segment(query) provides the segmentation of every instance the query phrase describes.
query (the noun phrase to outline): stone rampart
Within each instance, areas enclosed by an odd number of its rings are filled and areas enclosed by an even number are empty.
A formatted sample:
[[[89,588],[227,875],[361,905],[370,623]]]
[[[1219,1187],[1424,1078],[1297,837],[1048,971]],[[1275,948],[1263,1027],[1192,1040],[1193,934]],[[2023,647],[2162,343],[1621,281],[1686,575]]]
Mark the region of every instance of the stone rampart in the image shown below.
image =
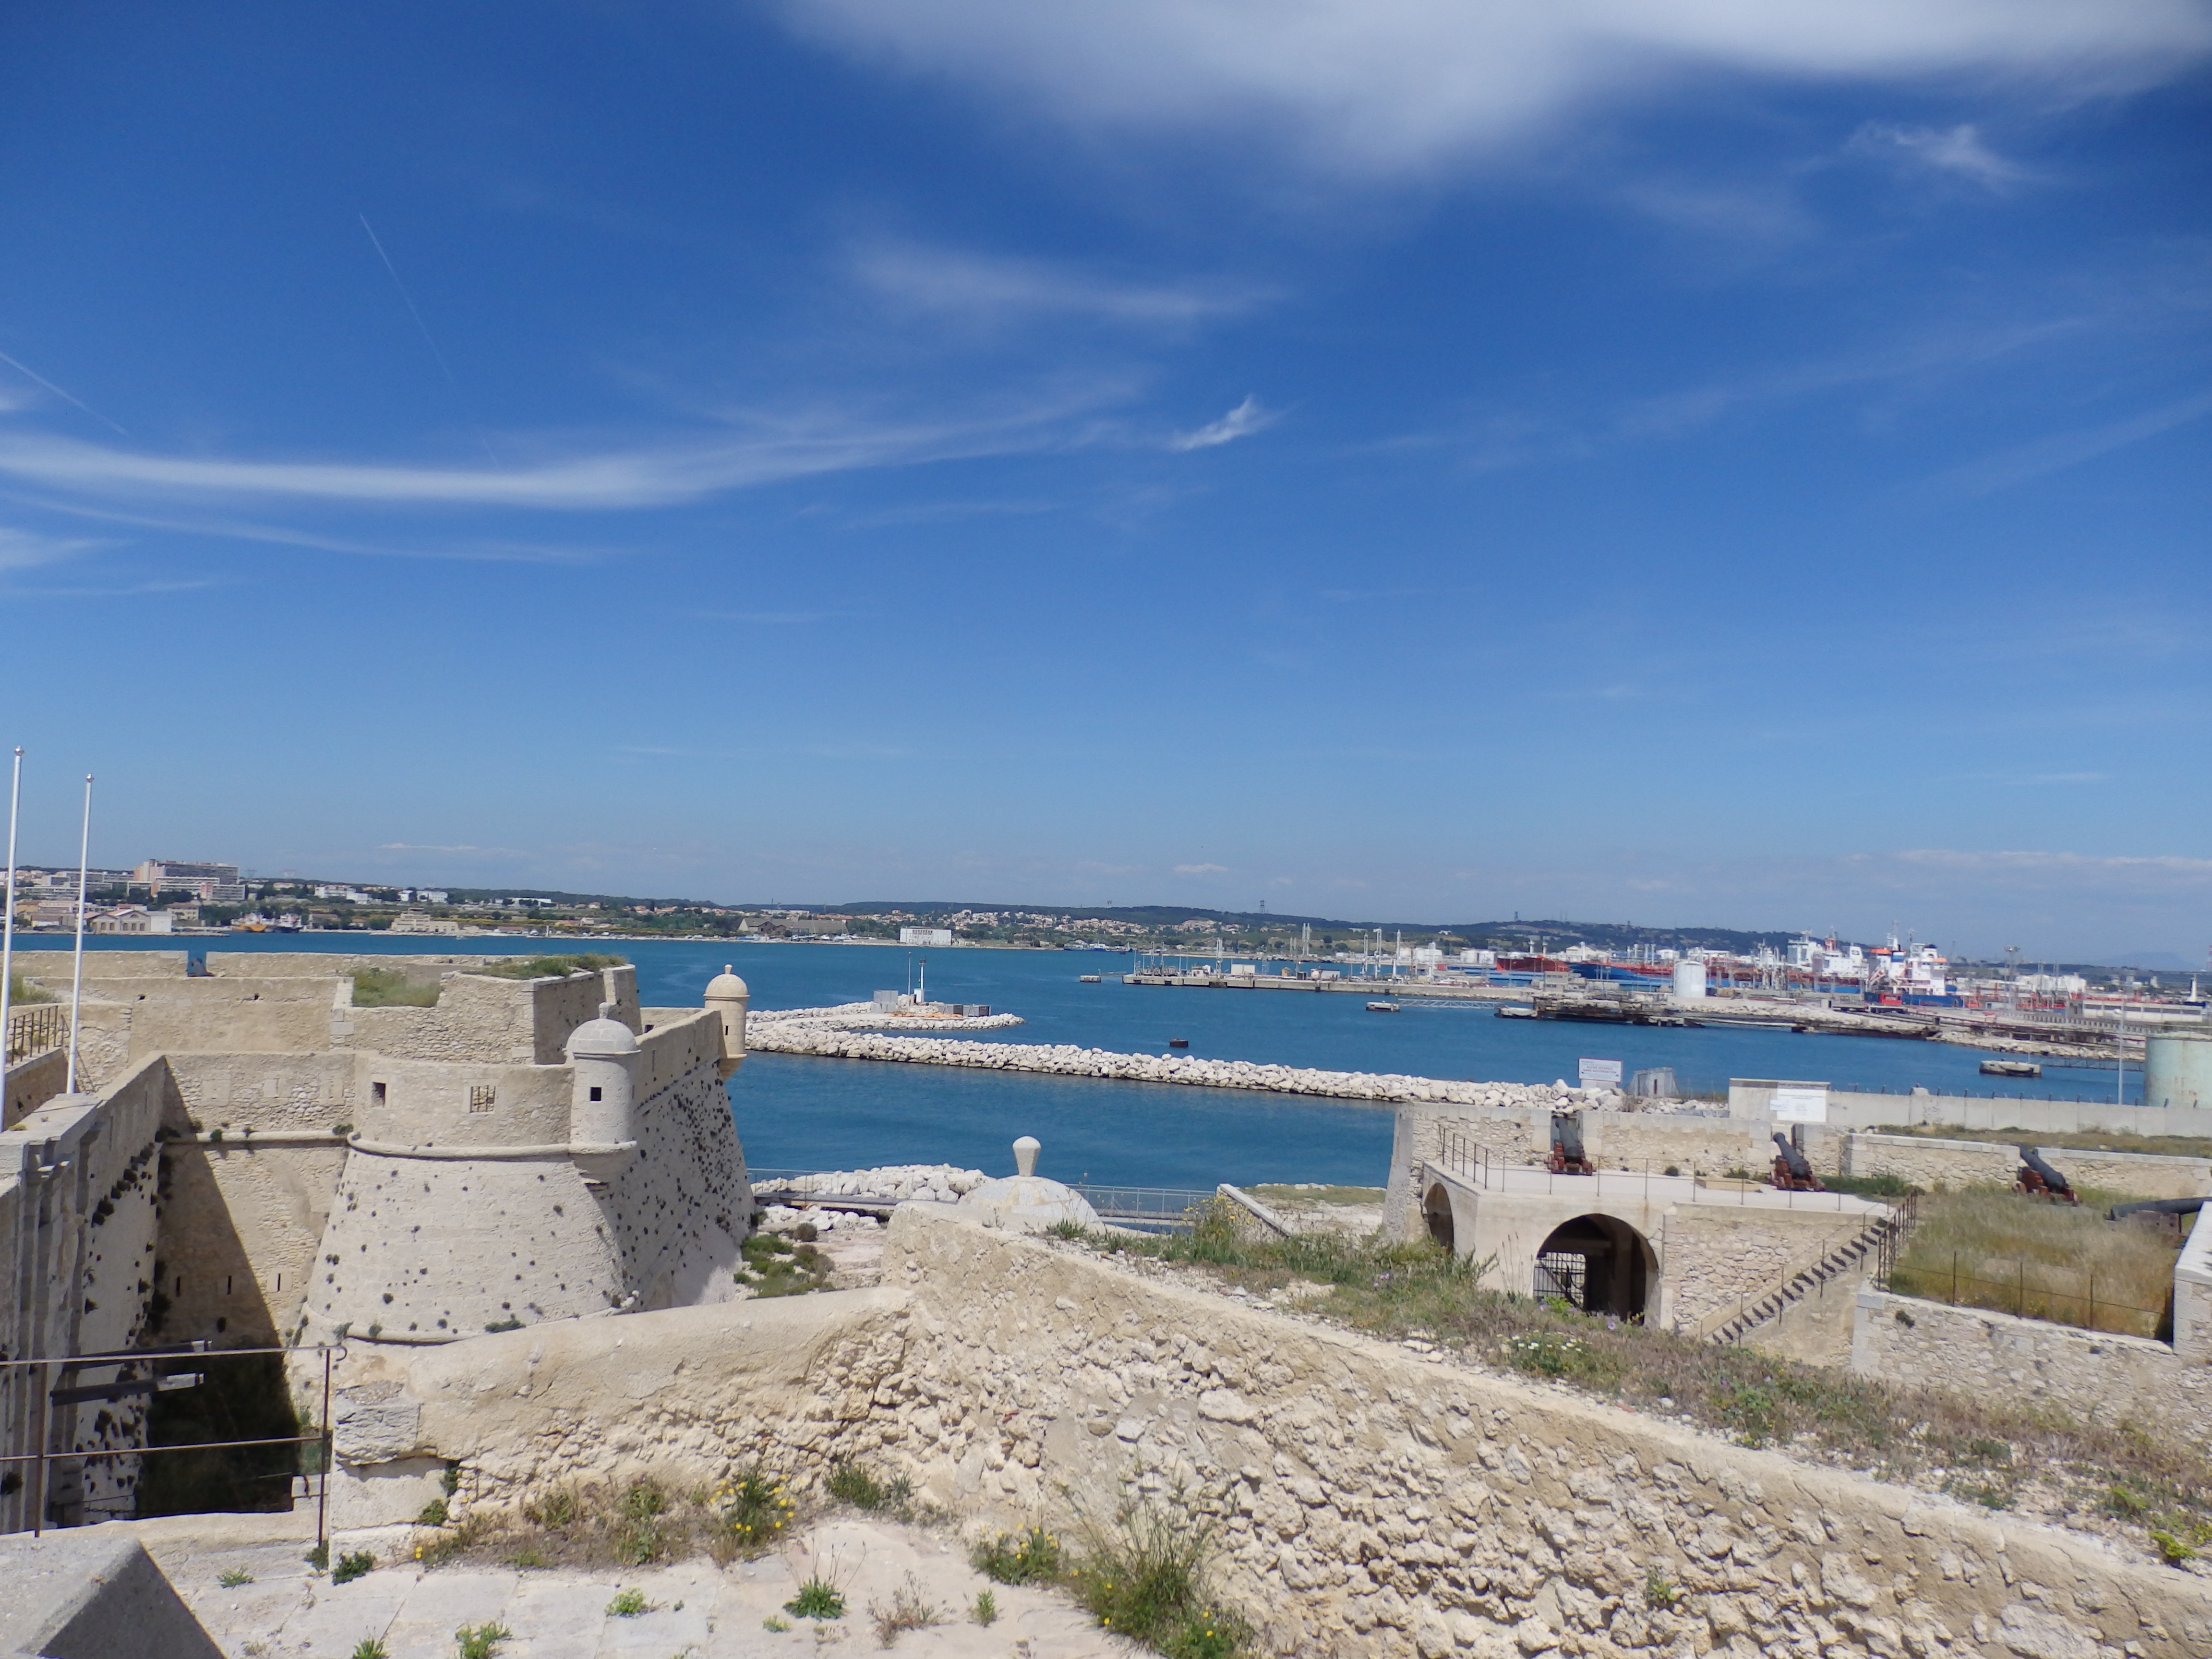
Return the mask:
[[[528,1325],[617,1310],[653,1309],[727,1299],[753,1208],[750,1189],[719,1067],[719,1021],[697,1009],[666,1011],[640,1042],[636,1153],[613,1175],[598,1179],[570,1157],[571,1067],[483,1067],[422,1065],[401,1066],[380,1059],[368,1068],[386,1085],[384,1109],[367,1109],[337,1181],[308,1305],[311,1329],[387,1342],[444,1342],[513,1322]],[[470,1110],[469,1097],[482,1087],[495,1095],[482,1111]]]
[[[13,1127],[21,1118],[62,1091],[67,1080],[68,1065],[65,1049],[53,1049],[27,1055],[4,1068],[4,1076],[0,1076],[0,1128]]]
[[[2017,1146],[2033,1140],[2010,1143],[1853,1133],[1841,1137],[1843,1175],[1859,1176],[1889,1175],[1928,1189],[2012,1184],[2020,1164]],[[2194,1158],[2087,1151],[2061,1147],[2038,1147],[2039,1152],[2078,1187],[2114,1191],[2146,1198],[2174,1198],[2212,1194],[2212,1160]]]
[[[2154,1434],[2181,1437],[2212,1452],[2212,1364],[2181,1355],[2166,1343],[1896,1295],[1869,1287],[1857,1296],[1850,1361],[1854,1371],[1904,1385],[1947,1388],[2021,1405],[2051,1403],[2083,1420],[2116,1426],[2131,1423]]]
[[[1396,1111],[1390,1169],[1386,1188],[1383,1229],[1393,1238],[1416,1238],[1422,1231],[1419,1199],[1414,1189],[1421,1164],[1442,1162],[1447,1136],[1484,1147],[1498,1162],[1511,1164],[1540,1164],[1549,1153],[1553,1106],[1581,1106],[1585,1150],[1600,1167],[1662,1173],[1671,1164],[1683,1173],[1716,1174],[1738,1166],[1763,1170],[1773,1150],[1753,1126],[1724,1116],[1683,1112],[1620,1111],[1589,1104],[1593,1098],[1618,1099],[1609,1091],[1595,1097],[1577,1091],[1560,1100],[1559,1089],[1529,1091],[1539,1098],[1524,1103],[1503,1092],[1509,1085],[1491,1085],[1499,1095],[1471,1110],[1459,1106],[1402,1105]]]
[[[810,1478],[842,1455],[915,1480],[921,1494],[978,1524],[1075,1524],[1177,1487],[1218,1517],[1221,1588],[1262,1627],[1264,1653],[1369,1659],[1480,1655],[1915,1656],[1918,1659],[2190,1659],[2212,1650],[2212,1589],[2191,1576],[2123,1561],[2101,1543],[1705,1437],[1601,1404],[1141,1275],[1079,1252],[903,1211],[890,1229],[883,1289],[558,1325],[362,1363],[357,1376],[359,1482],[411,1459],[459,1458],[469,1502],[511,1504],[556,1482],[644,1473],[708,1481],[751,1461]],[[1672,1607],[1645,1594],[1655,1577],[1674,1588]]]
[[[11,1358],[111,1351],[136,1344],[146,1328],[155,1266],[158,1130],[174,1098],[166,1067],[156,1061],[137,1069],[102,1099],[82,1094],[53,1097],[0,1136],[0,1255],[12,1293],[0,1303],[0,1352]],[[143,1401],[45,1407],[40,1397],[52,1380],[37,1370],[0,1370],[0,1418],[9,1448],[33,1448],[45,1425],[48,1448],[62,1455],[48,1468],[48,1512],[68,1521],[130,1511],[137,1475],[136,1459],[82,1460],[70,1455],[143,1443]],[[29,1482],[0,1495],[0,1530],[28,1528],[37,1495]],[[91,1368],[73,1374],[74,1382],[94,1384],[115,1380],[113,1368]]]
[[[1907,1094],[1830,1089],[1826,1097],[1826,1122],[1834,1130],[1873,1129],[1892,1125],[1950,1126],[2028,1139],[2036,1134],[2099,1131],[2130,1133],[2149,1136],[2212,1136],[2212,1109],[2172,1109],[2122,1105],[2106,1102],[2054,1100],[2027,1096],[1953,1096],[1916,1091]],[[1757,1119],[1771,1115],[1773,1080],[1732,1079],[1729,1109],[1735,1115]]]

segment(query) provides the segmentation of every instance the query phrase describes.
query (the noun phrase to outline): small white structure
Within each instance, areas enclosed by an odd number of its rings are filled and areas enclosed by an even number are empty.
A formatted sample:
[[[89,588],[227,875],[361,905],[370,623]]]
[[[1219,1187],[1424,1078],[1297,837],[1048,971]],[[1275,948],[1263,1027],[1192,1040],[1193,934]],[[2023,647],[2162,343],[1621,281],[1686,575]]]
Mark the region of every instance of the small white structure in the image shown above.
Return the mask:
[[[1698,1000],[1707,997],[1707,969],[1704,961],[1677,960],[1672,968],[1673,996],[1679,1000]]]
[[[1036,1159],[1042,1146],[1035,1138],[1024,1135],[1013,1143],[1018,1173],[1013,1177],[988,1180],[962,1196],[956,1210],[964,1218],[1000,1230],[1040,1232],[1067,1221],[1086,1229],[1099,1225],[1099,1217],[1086,1200],[1065,1184],[1035,1176]]]

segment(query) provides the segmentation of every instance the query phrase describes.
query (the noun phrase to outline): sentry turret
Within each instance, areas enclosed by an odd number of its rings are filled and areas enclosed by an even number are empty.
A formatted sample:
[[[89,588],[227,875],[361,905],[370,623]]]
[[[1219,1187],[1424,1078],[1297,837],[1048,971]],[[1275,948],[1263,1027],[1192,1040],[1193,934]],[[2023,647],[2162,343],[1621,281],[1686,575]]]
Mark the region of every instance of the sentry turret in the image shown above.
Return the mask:
[[[571,1153],[588,1180],[607,1181],[626,1164],[636,1151],[635,1097],[640,1048],[635,1033],[613,1017],[614,1004],[601,1002],[598,1018],[577,1026],[567,1040],[566,1054],[574,1075],[570,1123]]]
[[[739,1067],[746,1054],[746,1026],[750,994],[745,981],[733,972],[733,965],[726,965],[724,971],[709,981],[703,998],[704,1007],[717,1013],[720,1022],[719,1066],[721,1076],[726,1081]]]

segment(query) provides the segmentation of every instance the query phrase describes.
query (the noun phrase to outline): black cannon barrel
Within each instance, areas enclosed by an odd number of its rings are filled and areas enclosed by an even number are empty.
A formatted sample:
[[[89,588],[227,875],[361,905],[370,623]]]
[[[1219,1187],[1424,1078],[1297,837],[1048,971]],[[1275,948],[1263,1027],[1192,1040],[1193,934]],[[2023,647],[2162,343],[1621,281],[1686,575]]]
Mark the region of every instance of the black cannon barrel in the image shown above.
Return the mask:
[[[1584,1156],[1580,1113],[1570,1112],[1553,1112],[1552,1121],[1552,1141],[1569,1159],[1580,1159]]]
[[[2180,1216],[2197,1212],[2210,1200],[2202,1195],[2176,1199],[2136,1201],[2113,1206],[2108,1210],[2108,1219],[2117,1220],[2138,1212]]]
[[[1772,1139],[1780,1151],[1792,1176],[1800,1178],[1808,1177],[1812,1174],[1808,1162],[1793,1143],[1778,1131],[1772,1135]]]
[[[2033,1147],[2021,1145],[2017,1150],[2023,1164],[2041,1178],[2048,1188],[2058,1192],[2072,1192],[2070,1184],[2063,1175],[2045,1160]]]

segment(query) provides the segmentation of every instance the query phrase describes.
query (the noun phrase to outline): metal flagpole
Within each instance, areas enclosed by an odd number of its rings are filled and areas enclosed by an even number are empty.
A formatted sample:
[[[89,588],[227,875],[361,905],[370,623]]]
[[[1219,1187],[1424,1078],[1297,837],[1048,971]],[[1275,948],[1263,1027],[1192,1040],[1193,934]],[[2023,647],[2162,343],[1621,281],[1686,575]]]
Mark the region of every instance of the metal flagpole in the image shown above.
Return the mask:
[[[15,931],[17,811],[20,799],[20,778],[23,750],[20,745],[14,749],[8,842],[6,887],[0,897],[5,907],[4,922],[0,922],[0,1082],[3,1082],[9,1057],[13,981],[13,939]],[[0,1115],[4,1115],[4,1101],[0,1099]]]
[[[85,927],[85,911],[88,882],[88,836],[93,775],[86,775],[81,842],[80,881],[77,897],[70,1034],[65,1093],[76,1093],[78,1062],[78,1036]]]

